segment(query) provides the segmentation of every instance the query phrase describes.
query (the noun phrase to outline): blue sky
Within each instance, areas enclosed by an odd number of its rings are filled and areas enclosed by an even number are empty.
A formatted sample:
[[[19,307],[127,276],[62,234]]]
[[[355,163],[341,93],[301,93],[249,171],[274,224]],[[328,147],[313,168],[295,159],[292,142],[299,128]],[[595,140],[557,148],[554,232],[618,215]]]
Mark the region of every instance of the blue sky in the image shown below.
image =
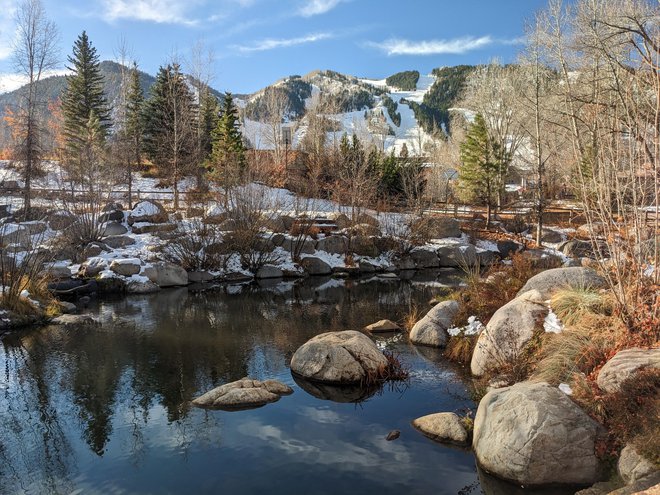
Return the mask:
[[[544,0],[175,0],[42,0],[48,15],[58,26],[60,33],[61,60],[65,60],[77,35],[85,28],[103,59],[114,59],[122,37],[143,70],[153,73],[174,54],[182,61],[191,60],[191,46],[201,42],[214,53],[212,85],[218,89],[241,93],[252,92],[284,76],[305,73],[317,69],[330,69],[363,77],[382,78],[402,70],[416,69],[425,74],[438,66],[484,63],[495,57],[505,62],[515,59],[525,20],[547,4]],[[7,47],[13,33],[12,12],[19,0],[0,0],[0,73],[13,72]]]

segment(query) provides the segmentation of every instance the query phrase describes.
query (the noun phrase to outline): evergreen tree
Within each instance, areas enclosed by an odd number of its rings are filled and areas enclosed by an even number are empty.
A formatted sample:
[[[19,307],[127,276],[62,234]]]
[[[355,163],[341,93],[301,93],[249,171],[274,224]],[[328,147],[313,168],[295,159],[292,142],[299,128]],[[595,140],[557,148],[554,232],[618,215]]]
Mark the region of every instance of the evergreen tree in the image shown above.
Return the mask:
[[[197,118],[197,106],[178,64],[173,63],[159,69],[156,80],[150,90],[150,97],[145,104],[144,121],[144,149],[150,159],[157,167],[161,175],[167,178],[174,191],[174,206],[178,209],[179,201],[178,181],[187,174],[191,172],[196,164]]]
[[[234,186],[242,180],[246,168],[245,148],[240,128],[237,108],[234,103],[231,93],[226,93],[222,113],[212,134],[212,150],[208,166],[210,178],[221,184],[226,188]]]
[[[502,153],[496,143],[490,138],[485,121],[481,114],[477,114],[467,133],[465,141],[461,145],[460,151],[462,164],[459,173],[459,191],[463,199],[467,201],[475,201],[487,206],[487,229],[490,225],[491,211],[497,200],[497,193],[498,175],[500,171],[502,160]]]
[[[85,158],[96,154],[91,150],[86,148],[91,144],[89,122],[97,122],[94,126],[94,143],[104,143],[111,125],[109,108],[104,93],[104,81],[100,69],[99,57],[84,30],[74,43],[72,55],[68,57],[68,69],[73,73],[66,77],[66,86],[62,98],[64,148],[65,160],[69,165],[71,175],[79,177],[85,176],[89,179],[93,180],[86,169],[89,164],[85,163]]]

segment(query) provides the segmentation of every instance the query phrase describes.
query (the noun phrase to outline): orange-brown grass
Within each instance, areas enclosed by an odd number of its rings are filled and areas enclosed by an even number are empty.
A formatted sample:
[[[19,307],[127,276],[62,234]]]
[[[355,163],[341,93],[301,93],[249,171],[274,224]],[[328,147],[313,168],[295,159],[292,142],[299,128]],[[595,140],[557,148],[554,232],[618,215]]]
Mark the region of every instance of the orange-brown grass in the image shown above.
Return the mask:
[[[450,360],[465,365],[469,364],[478,338],[476,335],[472,336],[456,335],[458,336],[451,336],[448,341],[444,353],[445,357]]]
[[[622,384],[620,390],[614,393],[607,394],[600,390],[594,381],[580,374],[576,377],[573,387],[573,399],[595,419],[607,428],[607,437],[599,445],[599,456],[604,457],[614,457],[626,443],[631,442],[640,454],[660,466],[660,370],[649,368],[638,373]]]
[[[423,317],[424,313],[422,309],[418,305],[413,303],[409,307],[408,312],[404,315],[402,320],[400,323],[401,327],[407,332],[410,332],[415,324]]]

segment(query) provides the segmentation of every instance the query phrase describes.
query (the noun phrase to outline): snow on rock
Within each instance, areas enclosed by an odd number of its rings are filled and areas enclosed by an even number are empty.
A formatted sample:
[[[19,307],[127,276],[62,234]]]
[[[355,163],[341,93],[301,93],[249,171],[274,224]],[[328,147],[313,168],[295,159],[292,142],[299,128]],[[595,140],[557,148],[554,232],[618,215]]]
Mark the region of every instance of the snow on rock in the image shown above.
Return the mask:
[[[563,330],[563,325],[557,315],[550,309],[547,315],[544,320],[543,328],[546,333],[553,333],[560,334]]]
[[[453,327],[447,330],[448,334],[451,336],[459,336],[457,335],[470,336],[479,335],[485,328],[483,324],[478,320],[476,316],[473,315],[468,318],[466,326],[462,327]]]
[[[154,203],[147,201],[142,201],[136,205],[131,214],[136,217],[150,216],[160,214],[160,209]]]
[[[558,387],[563,393],[570,396],[573,392],[570,386],[571,385],[569,385],[565,383],[561,383]]]

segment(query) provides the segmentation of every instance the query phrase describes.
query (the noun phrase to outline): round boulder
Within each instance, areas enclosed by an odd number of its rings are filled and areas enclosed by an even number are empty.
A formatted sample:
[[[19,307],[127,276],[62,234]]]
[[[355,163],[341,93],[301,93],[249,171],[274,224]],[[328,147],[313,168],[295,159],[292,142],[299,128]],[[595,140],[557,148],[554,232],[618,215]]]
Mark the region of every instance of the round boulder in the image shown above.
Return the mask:
[[[129,277],[133,275],[138,274],[141,270],[141,261],[136,258],[130,258],[126,259],[119,259],[113,260],[109,267],[111,271],[119,275]]]
[[[164,223],[168,222],[168,216],[163,206],[159,202],[148,200],[150,201],[142,201],[136,204],[135,206],[128,216],[128,221],[129,225],[133,225],[135,223],[141,223],[145,222],[150,223]]]
[[[602,475],[600,463],[595,453],[595,445],[601,430],[599,425],[557,388],[545,383],[523,382],[488,392],[479,404],[475,420],[473,436],[473,448],[478,462],[483,469],[496,476],[523,485],[568,484],[594,484]]]
[[[436,441],[463,444],[467,443],[468,439],[468,434],[459,417],[455,413],[447,412],[442,413],[437,413],[424,416],[413,421],[412,425],[426,436]]]
[[[167,262],[156,262],[152,266],[145,268],[144,275],[153,283],[160,287],[184,286],[189,283],[187,271],[180,266]]]
[[[617,352],[601,369],[597,378],[597,383],[600,388],[606,392],[611,393],[619,391],[622,384],[644,368],[660,368],[660,348],[650,349],[631,348]]]
[[[362,382],[368,377],[379,374],[388,364],[387,360],[370,338],[364,334],[356,331],[341,331],[321,334],[311,339],[298,349],[293,355],[290,366],[292,372],[306,379],[327,383],[342,384],[354,384]]]
[[[452,320],[459,308],[458,302],[454,301],[443,301],[434,306],[425,316],[414,325],[410,333],[410,339],[414,344],[435,347],[444,347],[448,339],[447,329],[450,328]]]
[[[300,265],[306,273],[313,276],[318,275],[328,275],[332,273],[332,268],[327,263],[320,259],[315,257],[305,257],[300,261]]]
[[[518,293],[518,296],[531,290],[538,290],[542,299],[549,299],[555,291],[564,288],[604,288],[607,284],[605,279],[596,273],[593,269],[582,267],[564,267],[546,270],[530,278]]]
[[[548,313],[547,309],[539,292],[534,290],[527,293],[511,301],[497,310],[488,323],[485,330],[480,334],[471,359],[471,371],[474,376],[483,376],[487,371],[496,369],[505,364],[513,362],[520,354],[524,347],[532,338],[539,324]]]

